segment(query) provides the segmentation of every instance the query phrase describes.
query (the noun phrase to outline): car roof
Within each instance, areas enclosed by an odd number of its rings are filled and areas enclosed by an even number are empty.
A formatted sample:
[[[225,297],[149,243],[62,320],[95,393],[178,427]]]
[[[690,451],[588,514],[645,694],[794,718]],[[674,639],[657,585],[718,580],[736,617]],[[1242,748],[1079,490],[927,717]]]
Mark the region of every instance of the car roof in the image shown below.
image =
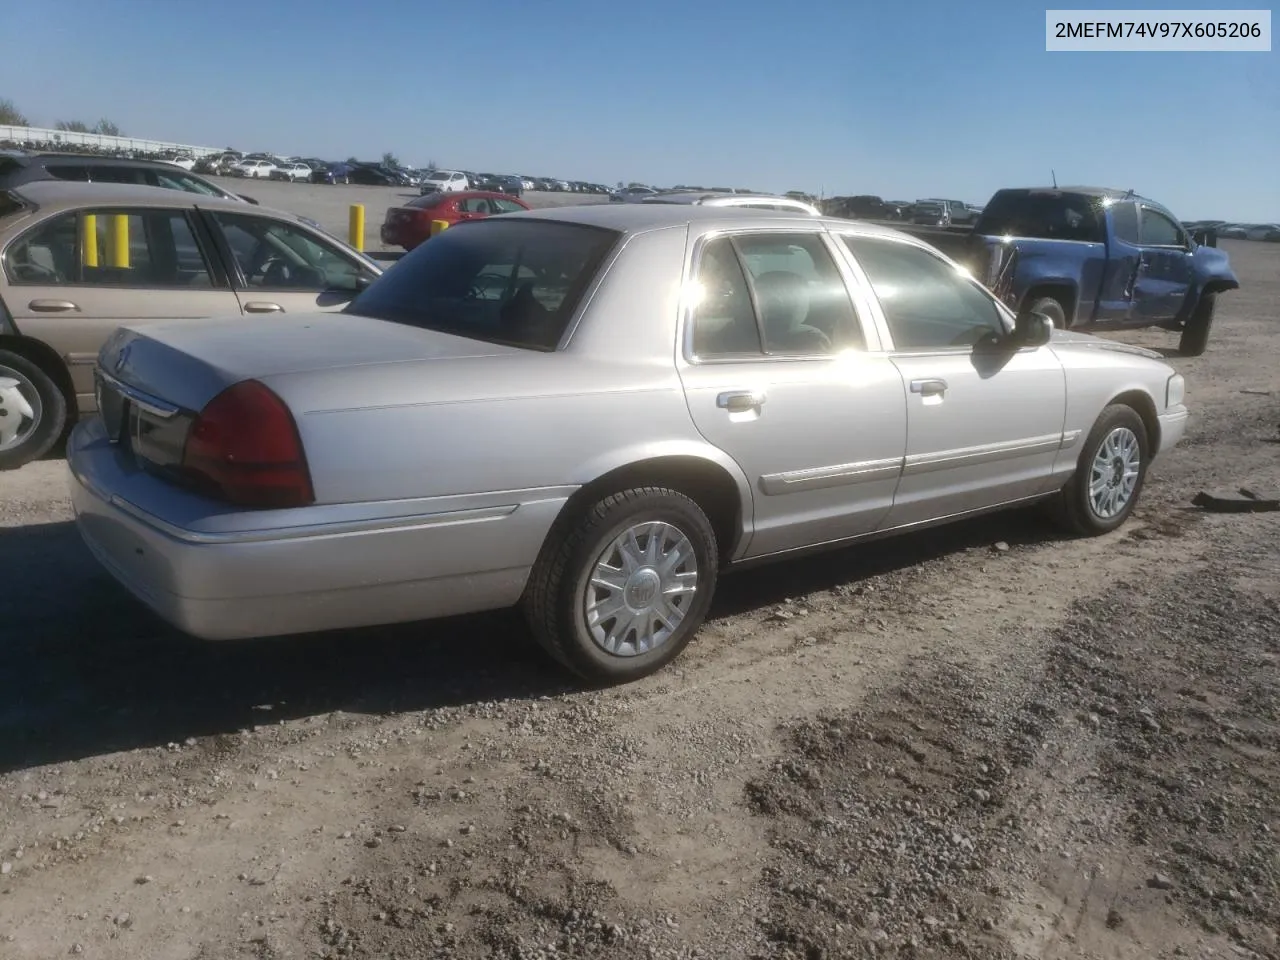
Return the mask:
[[[180,190],[143,185],[51,180],[38,180],[8,188],[10,192],[43,209],[53,210],[95,204],[166,207],[198,207],[246,213],[246,206],[242,201]],[[297,215],[257,205],[253,210],[293,220],[298,220]]]
[[[797,198],[778,195],[747,193],[732,193],[717,191],[680,191],[667,193],[661,192],[646,202],[684,203],[695,204],[709,200],[724,199],[737,203],[749,203],[755,201],[783,201],[791,203],[808,203]]]
[[[112,166],[146,168],[171,168],[175,165],[166,161],[135,158],[114,157],[97,154],[80,154],[69,152],[42,151],[19,157],[36,163],[50,160],[63,161],[92,166]]]
[[[808,225],[821,224],[848,232],[912,239],[901,231],[865,221],[813,216],[791,211],[775,211],[729,206],[713,206],[689,204],[613,204],[599,203],[541,209],[503,215],[502,220],[514,218],[543,219],[601,227],[631,234],[666,228],[695,224],[721,222],[737,227],[791,222]]]

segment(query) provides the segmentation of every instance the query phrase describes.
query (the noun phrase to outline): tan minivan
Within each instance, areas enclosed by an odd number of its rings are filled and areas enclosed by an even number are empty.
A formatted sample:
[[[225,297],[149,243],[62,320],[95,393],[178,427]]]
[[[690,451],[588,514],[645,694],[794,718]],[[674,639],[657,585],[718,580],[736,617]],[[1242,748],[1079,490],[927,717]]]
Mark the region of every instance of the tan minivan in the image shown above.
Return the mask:
[[[295,215],[229,200],[152,187],[39,180],[0,192],[0,469],[12,469],[41,456],[56,444],[70,421],[96,410],[92,370],[102,343],[120,324],[188,318],[340,309],[382,271],[374,261]]]

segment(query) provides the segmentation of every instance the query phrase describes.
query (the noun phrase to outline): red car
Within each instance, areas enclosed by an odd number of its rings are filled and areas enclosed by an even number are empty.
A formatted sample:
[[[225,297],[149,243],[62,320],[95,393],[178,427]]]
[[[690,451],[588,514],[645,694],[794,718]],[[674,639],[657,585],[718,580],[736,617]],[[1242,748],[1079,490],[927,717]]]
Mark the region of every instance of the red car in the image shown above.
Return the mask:
[[[380,233],[382,242],[388,245],[397,245],[411,250],[441,230],[460,222],[501,214],[532,209],[520,199],[501,193],[485,191],[459,191],[448,193],[432,192],[418,197],[401,206],[388,208]]]

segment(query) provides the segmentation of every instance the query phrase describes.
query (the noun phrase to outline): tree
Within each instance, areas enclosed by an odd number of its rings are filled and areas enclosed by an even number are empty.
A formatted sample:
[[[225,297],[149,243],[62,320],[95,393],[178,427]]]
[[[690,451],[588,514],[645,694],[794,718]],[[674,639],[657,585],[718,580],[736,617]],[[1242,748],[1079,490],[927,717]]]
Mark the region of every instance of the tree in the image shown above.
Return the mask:
[[[359,160],[354,156],[349,156],[346,162],[351,165],[355,165],[359,163]]]
[[[102,135],[113,136],[124,136],[118,125],[111,121],[104,118],[99,120],[93,128],[92,132]]]
[[[16,106],[13,101],[6,98],[7,99],[0,99],[0,125],[22,126],[23,127],[30,126],[28,119]]]
[[[398,158],[390,151],[386,151],[382,156],[382,165],[388,167],[396,168],[400,166]]]
[[[81,121],[66,121],[60,120],[55,123],[55,129],[62,131],[68,132],[87,133],[91,132],[89,127]]]

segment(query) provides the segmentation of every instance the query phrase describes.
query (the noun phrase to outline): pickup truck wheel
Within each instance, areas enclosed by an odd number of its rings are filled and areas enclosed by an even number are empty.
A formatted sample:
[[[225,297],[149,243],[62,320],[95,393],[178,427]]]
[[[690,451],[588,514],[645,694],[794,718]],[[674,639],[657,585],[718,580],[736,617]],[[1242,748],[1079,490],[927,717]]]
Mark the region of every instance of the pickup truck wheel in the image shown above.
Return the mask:
[[[1206,349],[1214,317],[1216,304],[1216,294],[1212,292],[1202,294],[1191,316],[1185,324],[1179,343],[1179,353],[1184,356],[1195,357],[1203,355]]]
[[[521,605],[535,637],[552,657],[588,682],[604,684],[628,683],[656,672],[679,655],[706,617],[717,581],[718,553],[714,532],[704,512],[691,498],[662,487],[640,487],[613,493],[553,531],[534,568]]]
[[[1066,312],[1064,306],[1054,297],[1040,297],[1030,303],[1026,309],[1026,313],[1040,313],[1050,318],[1054,327],[1058,329],[1066,329]]]
[[[67,402],[61,391],[44,370],[22,355],[0,348],[0,470],[15,469],[42,456],[53,447],[63,433],[67,417]]]
[[[1114,404],[1105,408],[1086,439],[1075,474],[1059,494],[1058,518],[1070,532],[1087,536],[1100,535],[1116,529],[1126,521],[1136,506],[1144,484],[1148,462],[1149,441],[1145,425],[1137,412],[1126,404]]]

